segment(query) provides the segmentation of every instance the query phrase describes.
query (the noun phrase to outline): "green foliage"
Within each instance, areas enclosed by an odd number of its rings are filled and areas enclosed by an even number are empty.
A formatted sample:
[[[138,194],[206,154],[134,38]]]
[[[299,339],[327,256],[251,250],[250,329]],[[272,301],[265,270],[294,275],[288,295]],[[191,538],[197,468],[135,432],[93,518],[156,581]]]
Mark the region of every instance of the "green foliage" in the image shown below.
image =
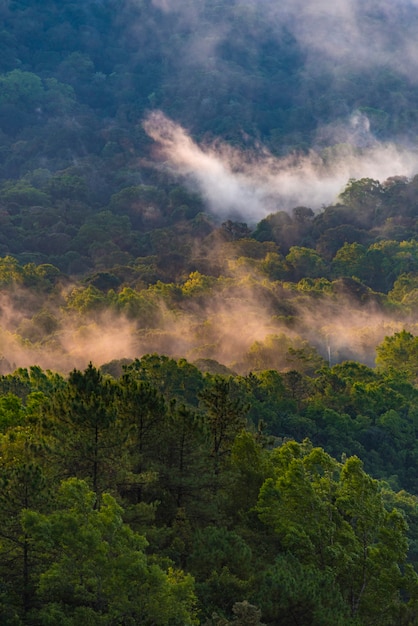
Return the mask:
[[[311,249],[297,246],[292,246],[289,251],[285,259],[291,268],[290,271],[292,277],[296,282],[303,277],[313,278],[324,277],[328,272],[326,263],[316,251]]]
[[[418,530],[415,495],[392,491],[388,485],[415,484],[409,473],[413,457],[410,442],[417,440],[416,391],[403,374],[382,373],[352,361],[323,370],[298,403],[292,398],[304,378],[297,372],[282,375],[273,370],[245,376],[202,375],[185,361],[150,355],[128,364],[119,379],[104,375],[91,365],[84,372],[73,370],[66,381],[36,367],[14,373],[9,379],[25,383],[22,399],[9,393],[0,397],[6,419],[1,442],[0,573],[9,572],[10,583],[3,585],[0,608],[6,620],[74,624],[76,619],[93,624],[116,622],[180,625],[200,622],[229,624],[292,623],[295,618],[315,624],[367,624],[374,620],[392,626],[396,615],[413,615],[418,582],[414,567],[417,560]],[[345,451],[359,451],[373,470],[387,479],[385,483],[370,477],[357,456],[342,456],[342,463],[316,444],[283,439],[306,429],[338,457]],[[246,426],[247,405],[252,405],[254,426]],[[279,435],[269,436],[269,427]]]
[[[200,394],[200,400],[206,411],[209,430],[211,453],[217,461],[224,455],[231,451],[231,446],[235,436],[244,425],[247,409],[240,398],[235,395],[236,389],[233,380],[214,375],[210,380],[209,384]]]
[[[4,75],[0,75],[0,106],[7,104],[25,108],[40,105],[44,91],[41,78],[33,73],[16,69]]]
[[[145,355],[140,359],[136,359],[132,364],[128,366],[127,371],[132,372],[132,376],[140,380],[149,382],[154,387],[158,390],[168,399],[173,397],[190,404],[196,406],[198,402],[198,394],[203,388],[204,383],[202,375],[198,368],[191,364],[184,358],[176,360],[163,355],[152,354],[150,355]]]
[[[248,431],[243,430],[236,437],[231,451],[230,470],[231,473],[230,484],[228,488],[228,506],[229,514],[235,519],[240,520],[241,516],[245,516],[256,505],[259,491],[265,479],[272,471],[267,454],[263,451],[262,447],[256,437]]]
[[[409,379],[415,381],[418,361],[418,338],[413,335],[409,332],[402,330],[402,331],[384,339],[381,345],[377,346],[377,355],[376,362],[379,367],[386,370],[398,370],[407,374]]]
[[[279,335],[268,335],[263,342],[257,341],[249,348],[248,359],[251,369],[255,371],[266,369],[278,370],[291,369],[297,370],[303,373],[307,373],[312,374],[323,365],[324,361],[319,355],[316,350],[305,341],[299,338],[292,339],[283,333]]]
[[[349,617],[348,609],[334,580],[331,571],[324,571],[309,565],[304,565],[296,558],[290,554],[278,556],[274,564],[264,572],[255,599],[263,608],[262,615],[268,624],[277,623],[287,626],[291,626],[296,623],[307,623],[319,626],[347,626],[357,623]]]
[[[100,509],[96,505],[96,495],[80,480],[74,478],[62,483],[59,494],[57,510],[47,515],[28,510],[23,513],[23,523],[32,543],[43,549],[45,564],[36,592],[42,603],[42,608],[35,612],[34,617],[43,623],[54,624],[60,623],[75,624],[81,619],[92,624],[118,623],[167,625],[196,624],[193,605],[195,601],[192,577],[170,568],[166,573],[156,564],[149,563],[145,554],[146,540],[135,533],[122,521],[122,510],[110,495],[103,494]]]
[[[12,425],[0,439],[0,572],[2,587],[1,613],[14,624],[22,623],[19,618],[26,620],[35,603],[34,588],[37,579],[40,555],[32,545],[22,527],[20,518],[22,510],[30,507],[36,510],[45,510],[50,501],[53,487],[52,470],[45,465],[45,455],[47,448],[44,440],[37,435],[34,428]]]
[[[117,311],[121,312],[129,319],[134,319],[140,321],[143,325],[150,326],[154,326],[159,318],[159,312],[157,307],[154,302],[144,296],[144,294],[129,287],[124,287],[118,294],[114,305]]]
[[[340,199],[342,203],[347,205],[353,209],[364,211],[370,210],[374,211],[376,204],[376,199],[379,199],[382,193],[382,189],[379,181],[369,178],[363,178],[359,180],[350,180],[345,189],[340,195]]]
[[[22,282],[22,276],[23,272],[18,262],[15,258],[10,256],[7,256],[0,260],[0,279],[2,287],[8,286],[17,283]]]
[[[98,370],[90,364],[83,373],[75,369],[70,375],[67,385],[53,396],[52,402],[47,404],[49,420],[48,428],[53,438],[53,452],[62,476],[77,476],[88,481],[94,492],[100,494],[106,484],[107,488],[114,485],[118,475],[115,460],[120,454],[120,447],[126,436],[118,420],[114,402],[115,390],[110,380],[104,379]],[[73,436],[68,437],[68,428],[74,426]],[[123,474],[123,466],[119,469]]]
[[[50,202],[49,196],[45,193],[28,184],[23,181],[19,181],[18,183],[14,183],[10,182],[3,185],[0,195],[1,200],[7,204],[5,205],[14,204],[22,206],[48,206]]]
[[[214,280],[209,277],[201,275],[198,271],[191,273],[188,278],[182,286],[182,290],[183,294],[187,297],[195,297],[201,294],[203,295],[207,294],[210,288],[213,284]]]
[[[355,65],[315,63],[289,28],[277,28],[268,6],[198,2],[189,21],[165,2],[45,2],[0,2],[0,281],[1,293],[0,420],[0,622],[6,626],[61,624],[164,624],[171,626],[197,623],[196,601],[201,621],[219,625],[296,624],[387,625],[416,623],[418,542],[417,506],[418,420],[416,323],[418,259],[417,178],[351,179],[335,204],[317,211],[301,206],[267,215],[257,224],[244,224],[238,214],[218,225],[199,195],[184,188],[169,167],[155,168],[155,146],[140,124],[148,111],[159,109],[191,132],[206,154],[219,146],[233,158],[231,173],[241,175],[235,155],[259,145],[274,167],[274,157],[319,150],[318,161],[331,168],[351,146],[327,146],[318,128],[341,129],[357,106],[366,125],[354,138],[359,154],[373,142],[418,133],[417,86],[403,73],[384,67]],[[70,334],[92,318],[130,324],[137,353],[162,349],[168,356],[152,354],[73,372],[66,378],[37,366],[17,367],[53,353],[64,363],[76,355],[64,353]],[[391,15],[391,29],[408,37],[417,19],[412,2]],[[385,12],[367,17],[364,27],[387,26]],[[233,330],[225,322],[240,307]],[[179,356],[198,357],[195,366]],[[371,368],[377,343],[376,369]],[[217,33],[216,46],[207,33]]]
[[[378,614],[381,623],[392,623],[391,619],[398,609],[401,587],[408,582],[402,578],[401,569],[407,553],[406,525],[402,515],[395,510],[386,511],[376,483],[365,473],[359,458],[351,457],[341,466],[321,450],[312,448],[306,444],[288,443],[278,450],[273,458],[276,468],[276,478],[267,480],[262,487],[257,508],[261,519],[267,525],[273,527],[284,550],[297,557],[299,562],[309,568],[318,568],[325,576],[330,575],[348,606],[351,617],[358,617],[366,623]],[[381,600],[377,603],[376,598],[381,594]]]
[[[16,396],[10,393],[0,397],[0,431],[5,432],[8,428],[22,425],[24,420],[24,411],[20,399]]]
[[[74,310],[81,314],[105,309],[106,303],[106,298],[99,289],[98,289],[90,285],[87,287],[75,287],[70,293],[67,298],[67,306],[69,310]]]
[[[366,248],[360,244],[355,242],[356,243],[345,243],[343,247],[339,249],[333,259],[332,263],[335,274],[338,276],[344,275],[349,276],[355,276],[361,279],[366,272],[364,272],[364,267],[366,256]]]

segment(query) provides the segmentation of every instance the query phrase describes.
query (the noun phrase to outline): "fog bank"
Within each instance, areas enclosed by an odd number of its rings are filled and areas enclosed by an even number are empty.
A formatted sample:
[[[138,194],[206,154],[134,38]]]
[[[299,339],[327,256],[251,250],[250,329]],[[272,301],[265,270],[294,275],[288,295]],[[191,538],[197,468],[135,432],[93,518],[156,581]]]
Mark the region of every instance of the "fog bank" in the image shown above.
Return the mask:
[[[153,111],[144,121],[145,131],[156,143],[155,160],[156,166],[164,167],[182,179],[185,184],[202,195],[210,211],[222,218],[236,217],[254,224],[270,213],[280,210],[289,210],[293,207],[303,205],[317,210],[336,201],[350,179],[371,178],[382,181],[390,176],[399,175],[411,177],[418,171],[418,152],[389,143],[379,142],[371,135],[367,117],[359,113],[353,114],[345,125],[339,124],[322,130],[322,137],[345,139],[345,142],[320,151],[311,151],[307,154],[294,154],[284,158],[277,158],[262,147],[252,152],[240,150],[220,141],[202,145],[197,144],[183,128],[168,118],[160,111]]]

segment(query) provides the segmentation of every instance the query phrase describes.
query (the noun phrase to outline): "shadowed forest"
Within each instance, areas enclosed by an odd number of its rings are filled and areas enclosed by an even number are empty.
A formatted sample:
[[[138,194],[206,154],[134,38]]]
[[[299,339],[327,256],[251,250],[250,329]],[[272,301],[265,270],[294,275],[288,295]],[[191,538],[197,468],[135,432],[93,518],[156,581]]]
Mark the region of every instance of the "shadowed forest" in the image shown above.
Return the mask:
[[[344,0],[331,8],[320,0],[275,2],[160,0],[0,0],[0,623],[5,626],[409,626],[418,624],[418,66],[417,1]]]

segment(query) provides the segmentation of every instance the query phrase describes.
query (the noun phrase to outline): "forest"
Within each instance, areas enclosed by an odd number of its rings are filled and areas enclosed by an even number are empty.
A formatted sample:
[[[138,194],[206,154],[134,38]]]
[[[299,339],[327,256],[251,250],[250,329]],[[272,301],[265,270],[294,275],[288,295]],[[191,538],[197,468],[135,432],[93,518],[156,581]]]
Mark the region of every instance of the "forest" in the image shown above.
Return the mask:
[[[10,626],[414,626],[418,625],[418,157],[417,2],[345,0],[328,7],[323,2],[226,0],[0,0],[0,624]]]

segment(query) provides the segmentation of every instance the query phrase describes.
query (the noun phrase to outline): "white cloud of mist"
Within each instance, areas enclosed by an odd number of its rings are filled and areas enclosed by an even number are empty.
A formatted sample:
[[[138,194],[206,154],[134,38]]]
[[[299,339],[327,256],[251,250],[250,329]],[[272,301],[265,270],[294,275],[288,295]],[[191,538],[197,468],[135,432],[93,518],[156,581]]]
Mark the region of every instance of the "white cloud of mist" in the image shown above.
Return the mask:
[[[210,69],[207,81],[218,79],[227,90],[229,82],[235,84],[240,73],[245,71],[235,59],[231,62],[221,46],[231,38],[231,44],[236,53],[247,48],[245,38],[250,38],[248,47],[255,51],[258,43],[269,42],[274,34],[281,42],[286,31],[296,39],[304,56],[303,61],[308,79],[314,80],[317,73],[325,73],[333,90],[333,75],[337,89],[350,89],[350,80],[357,80],[356,71],[367,70],[367,82],[373,81],[373,71],[378,68],[386,68],[416,83],[418,75],[418,0],[337,0],[333,2],[326,0],[264,0],[262,4],[252,0],[237,0],[214,7],[206,0],[153,0],[153,6],[172,17],[173,32],[180,31],[182,44],[178,48],[178,64],[187,85],[187,67]],[[221,217],[237,217],[253,223],[270,213],[303,204],[315,209],[334,202],[350,178],[372,177],[381,181],[393,175],[412,176],[418,172],[418,155],[412,150],[401,147],[394,142],[378,142],[370,132],[370,126],[366,115],[354,112],[351,119],[317,129],[317,150],[305,156],[276,159],[263,150],[256,157],[236,150],[219,142],[209,145],[197,145],[182,127],[177,125],[159,112],[153,112],[145,122],[145,129],[160,147],[160,153],[174,173],[184,177],[187,183],[203,195],[211,211]],[[199,100],[199,95],[190,93],[186,91],[192,102]],[[207,97],[202,99],[202,105],[210,101],[210,90]],[[345,144],[337,148],[325,149],[338,143]],[[397,99],[395,79],[393,98]],[[377,77],[376,92],[381,87]]]
[[[45,332],[36,340],[22,339],[22,322],[27,322],[26,327],[30,326],[30,314],[26,319],[24,314],[20,314],[12,303],[6,304],[4,298],[0,319],[0,371],[11,370],[36,364],[43,368],[66,373],[75,368],[83,369],[91,361],[99,365],[114,359],[138,356],[135,325],[127,321],[124,317],[105,314],[92,319],[87,316],[80,316],[70,319],[64,316],[58,317],[59,327],[50,336]]]
[[[221,20],[210,23],[207,18],[208,10],[204,0],[153,0],[154,7],[181,18],[183,24],[188,21],[195,35],[189,41],[196,55],[189,55],[190,64],[205,63],[205,56],[197,54],[200,42],[205,45],[205,41],[212,38],[219,39],[220,31],[223,38],[228,38],[230,30],[227,26],[227,19],[234,20],[234,16],[250,14],[254,21],[253,37],[259,37],[257,15],[262,14],[271,28],[281,38],[284,28],[295,37],[305,54],[307,62],[312,67],[328,62],[328,68],[338,72],[340,68],[358,69],[376,67],[387,67],[406,76],[414,83],[418,79],[418,40],[416,36],[418,25],[418,0],[336,0],[332,2],[325,0],[264,0],[261,4],[255,0],[237,0],[230,5],[226,4],[219,13]],[[187,58],[186,53],[182,62]]]
[[[370,133],[367,117],[360,113],[355,113],[345,126],[341,125],[328,129],[328,133],[344,143],[320,154],[312,150],[308,155],[294,155],[284,158],[276,158],[265,150],[260,150],[257,155],[240,151],[218,141],[210,145],[197,145],[183,128],[169,119],[161,111],[155,111],[148,116],[144,123],[145,130],[156,143],[160,159],[176,174],[184,178],[185,182],[199,191],[205,199],[211,211],[221,217],[240,217],[254,224],[268,214],[280,210],[287,210],[300,204],[316,209],[335,201],[350,179],[368,177],[383,181],[390,176],[399,175],[410,177],[418,172],[418,153],[391,143],[378,142]]]
[[[414,0],[399,0],[395,2],[388,0],[338,0],[332,3],[325,0],[287,0],[284,4],[284,11],[274,9],[274,2],[268,3],[268,9],[280,25],[284,22],[296,38],[311,60],[318,61],[318,57],[323,61],[327,60],[353,68],[358,68],[377,66],[386,66],[397,72],[407,75],[413,82],[417,79],[415,75],[418,65],[418,44],[416,36],[416,30],[418,22],[418,2]]]
[[[136,323],[128,320],[122,315],[106,313],[98,315],[65,314],[56,310],[57,329],[49,336],[45,332],[39,341],[22,340],[22,329],[26,320],[26,331],[31,324],[29,312],[16,316],[17,311],[12,301],[4,297],[0,320],[0,372],[12,371],[18,367],[28,367],[35,364],[65,374],[74,368],[84,369],[91,360],[97,366],[116,359],[135,358],[147,353],[157,352],[178,358],[185,357],[192,361],[198,358],[211,358],[227,363],[241,360],[253,341],[262,341],[266,335],[274,331],[269,310],[248,288],[239,289],[225,299],[225,294],[213,295],[203,308],[190,306],[181,312],[168,310],[164,304],[160,304],[161,324],[157,329],[139,329]]]
[[[372,304],[365,306],[357,306],[347,297],[341,296],[335,301],[314,301],[307,307],[300,307],[298,313],[299,321],[299,331],[304,337],[308,341],[317,348],[324,358],[333,365],[344,360],[356,360],[373,368],[376,354],[375,349],[386,337],[407,328],[415,335],[418,331],[417,323],[412,320],[400,320],[379,310]]]
[[[418,335],[418,324],[416,318],[399,320],[380,311],[374,306],[356,305],[344,296],[328,300],[303,296],[298,304],[293,293],[290,301],[295,314],[292,330],[277,317],[277,306],[272,304],[271,295],[285,299],[292,294],[276,293],[279,287],[266,283],[262,288],[260,277],[244,267],[237,270],[233,283],[210,293],[204,301],[183,303],[182,310],[170,311],[161,303],[161,325],[154,329],[140,329],[135,322],[127,320],[124,316],[107,313],[98,316],[57,314],[58,328],[48,336],[45,332],[38,342],[23,341],[19,334],[24,317],[14,318],[15,306],[4,298],[0,318],[0,371],[4,373],[20,367],[39,366],[66,374],[73,368],[84,369],[90,361],[99,366],[115,359],[134,358],[154,352],[178,358],[185,357],[191,362],[201,358],[214,359],[242,373],[246,373],[250,367],[248,354],[253,342],[264,342],[269,336],[283,333],[291,339],[301,338],[316,346],[326,360],[330,351],[332,364],[348,357],[373,366],[376,346],[387,336],[404,328]],[[284,354],[277,356],[277,361],[288,369],[293,367]]]

